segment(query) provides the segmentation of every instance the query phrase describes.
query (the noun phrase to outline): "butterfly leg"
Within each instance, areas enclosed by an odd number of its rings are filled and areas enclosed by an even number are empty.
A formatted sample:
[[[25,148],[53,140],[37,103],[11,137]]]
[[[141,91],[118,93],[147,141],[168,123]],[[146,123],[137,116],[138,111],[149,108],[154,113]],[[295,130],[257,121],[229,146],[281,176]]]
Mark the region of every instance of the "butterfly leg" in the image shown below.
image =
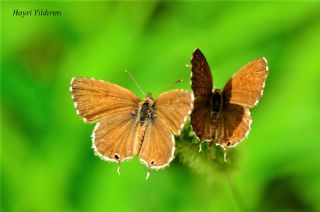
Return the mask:
[[[150,175],[151,171],[150,167],[148,167],[146,177],[146,179],[147,181]]]
[[[118,166],[117,170],[119,177],[120,175],[120,161],[118,161]]]
[[[224,162],[227,163],[227,149],[226,148],[222,148],[224,149]]]
[[[202,142],[200,142],[199,145],[199,154],[202,150]]]

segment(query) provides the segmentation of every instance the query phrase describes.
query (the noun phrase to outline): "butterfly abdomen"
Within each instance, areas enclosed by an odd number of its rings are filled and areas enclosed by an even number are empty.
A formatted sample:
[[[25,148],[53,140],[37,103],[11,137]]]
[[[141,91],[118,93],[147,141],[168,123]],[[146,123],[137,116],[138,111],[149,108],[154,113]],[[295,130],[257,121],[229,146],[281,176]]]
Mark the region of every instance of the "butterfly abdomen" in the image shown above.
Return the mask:
[[[135,139],[133,146],[133,155],[137,155],[139,152],[141,148],[144,138],[146,131],[146,124],[142,122],[143,123],[140,123],[137,129],[137,131]]]
[[[138,127],[136,136],[135,141],[133,147],[133,151],[134,155],[138,154],[142,146],[142,145],[146,131],[147,123],[155,118],[154,103],[152,99],[147,97],[146,97],[145,101],[140,103],[140,106],[138,110],[138,114],[139,115],[135,116],[137,122],[139,122],[139,126]]]
[[[214,138],[215,138],[216,130],[218,127],[218,121],[221,114],[222,109],[223,107],[223,103],[222,94],[220,89],[215,89],[212,94],[210,101],[211,109],[211,115],[212,133],[212,137],[210,140]]]

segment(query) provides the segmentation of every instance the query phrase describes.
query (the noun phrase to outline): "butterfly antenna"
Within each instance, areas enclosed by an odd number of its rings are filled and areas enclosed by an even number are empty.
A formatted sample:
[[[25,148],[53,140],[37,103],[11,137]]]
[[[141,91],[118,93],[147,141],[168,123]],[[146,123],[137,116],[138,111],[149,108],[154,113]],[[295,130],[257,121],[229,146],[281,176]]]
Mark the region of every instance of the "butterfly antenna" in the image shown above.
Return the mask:
[[[140,86],[131,73],[132,72],[130,72],[127,70],[125,70],[125,71],[133,81],[134,82],[136,86],[140,91],[143,95],[144,97],[145,95],[145,94],[141,87]]]
[[[172,86],[178,83],[183,82],[183,81],[184,80],[180,79],[176,81],[163,87],[157,90],[160,91],[158,90],[163,90],[164,89]]]

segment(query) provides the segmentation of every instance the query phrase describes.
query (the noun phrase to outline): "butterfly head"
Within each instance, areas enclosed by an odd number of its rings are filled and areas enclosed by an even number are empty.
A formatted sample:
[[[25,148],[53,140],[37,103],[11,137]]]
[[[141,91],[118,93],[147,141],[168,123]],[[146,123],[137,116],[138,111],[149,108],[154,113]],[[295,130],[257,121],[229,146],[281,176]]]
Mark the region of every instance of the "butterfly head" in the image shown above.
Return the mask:
[[[145,98],[145,101],[149,100],[153,100],[152,95],[152,93],[150,92],[148,92]]]

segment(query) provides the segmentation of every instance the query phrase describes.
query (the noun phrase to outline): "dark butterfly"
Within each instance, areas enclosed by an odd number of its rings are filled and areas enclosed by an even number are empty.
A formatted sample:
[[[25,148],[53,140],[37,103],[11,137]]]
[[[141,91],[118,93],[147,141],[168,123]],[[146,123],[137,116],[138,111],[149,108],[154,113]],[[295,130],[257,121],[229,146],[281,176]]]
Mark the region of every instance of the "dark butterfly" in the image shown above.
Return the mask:
[[[263,93],[266,79],[268,72],[267,62],[265,58],[260,58],[253,61],[244,66],[236,73],[231,77],[222,90],[213,87],[213,81],[210,69],[205,57],[199,49],[195,49],[191,62],[192,68],[191,84],[194,95],[194,107],[191,116],[191,126],[201,142],[208,141],[210,145],[214,139],[217,145],[221,145],[224,149],[235,146],[244,139],[246,138],[250,130],[250,126],[252,121],[249,109],[255,106],[258,102]]]
[[[135,94],[128,90],[115,84],[99,80],[84,78],[72,78],[70,89],[77,113],[81,117],[88,123],[97,122],[92,135],[93,148],[96,154],[104,160],[118,163],[130,159],[134,156],[138,155],[141,161],[150,169],[159,169],[168,165],[173,160],[174,154],[174,136],[179,134],[187,116],[190,114],[192,105],[192,96],[191,92],[176,90],[166,92],[159,95],[157,99],[153,99],[150,93],[146,96],[144,100],[140,100]]]

